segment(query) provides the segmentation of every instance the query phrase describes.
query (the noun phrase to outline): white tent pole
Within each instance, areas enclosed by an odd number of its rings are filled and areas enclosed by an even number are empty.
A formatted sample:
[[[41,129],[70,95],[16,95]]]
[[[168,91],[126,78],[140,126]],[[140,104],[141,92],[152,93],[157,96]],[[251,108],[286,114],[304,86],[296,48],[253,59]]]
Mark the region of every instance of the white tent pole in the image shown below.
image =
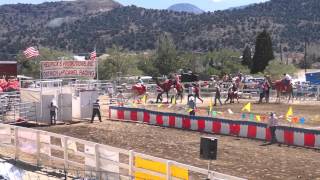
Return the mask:
[[[43,108],[42,105],[43,107],[42,97],[43,99],[42,94],[42,83],[40,79],[40,118],[42,122],[43,120]]]

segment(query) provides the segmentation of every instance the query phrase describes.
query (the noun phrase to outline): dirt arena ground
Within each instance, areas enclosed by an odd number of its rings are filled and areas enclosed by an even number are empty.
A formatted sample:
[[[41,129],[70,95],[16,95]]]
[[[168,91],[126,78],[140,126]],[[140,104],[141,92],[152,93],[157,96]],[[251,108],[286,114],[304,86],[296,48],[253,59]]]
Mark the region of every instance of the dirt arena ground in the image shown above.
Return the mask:
[[[210,135],[218,138],[218,160],[213,162],[213,170],[223,173],[254,180],[282,180],[287,179],[316,180],[320,180],[320,151],[318,150],[295,147],[290,147],[283,145],[266,145],[266,142],[228,136]],[[105,119],[102,123],[96,122],[92,124],[85,122],[69,125],[61,125],[49,127],[41,127],[40,129],[96,142],[122,148],[135,150],[135,151],[180,162],[190,164],[198,167],[207,168],[207,161],[199,159],[200,136],[209,134],[159,127],[142,124],[124,122],[110,121]]]

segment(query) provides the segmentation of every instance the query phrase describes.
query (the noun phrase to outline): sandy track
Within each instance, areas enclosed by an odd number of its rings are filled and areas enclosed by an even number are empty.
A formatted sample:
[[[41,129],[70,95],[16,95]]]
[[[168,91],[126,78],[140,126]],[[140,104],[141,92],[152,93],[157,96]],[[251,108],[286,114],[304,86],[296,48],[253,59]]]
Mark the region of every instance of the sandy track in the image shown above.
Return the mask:
[[[264,146],[264,142],[260,141],[234,137],[214,135],[219,138],[218,146],[219,150],[218,160],[213,162],[213,169],[219,172],[251,179],[261,179],[265,180],[280,179],[298,179],[309,180],[320,179],[320,151],[316,150],[296,147],[288,147],[284,145],[280,146],[276,145]],[[170,159],[204,168],[207,168],[207,161],[199,159],[199,152],[200,136],[208,134],[159,127],[142,124],[109,121],[105,121],[101,123],[97,122],[90,124],[85,122],[71,125],[61,125],[53,127],[43,127],[39,129],[71,136],[113,146],[121,148],[129,149],[155,156]]]

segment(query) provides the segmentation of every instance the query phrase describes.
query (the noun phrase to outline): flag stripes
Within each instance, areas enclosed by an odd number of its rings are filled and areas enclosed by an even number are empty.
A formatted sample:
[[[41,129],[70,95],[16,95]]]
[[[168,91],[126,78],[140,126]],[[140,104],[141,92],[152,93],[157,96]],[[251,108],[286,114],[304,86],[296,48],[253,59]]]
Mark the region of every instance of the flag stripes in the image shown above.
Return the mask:
[[[90,53],[90,60],[91,60],[95,61],[97,56],[96,50],[94,50],[94,51]]]
[[[23,50],[23,54],[24,54],[26,58],[30,59],[31,58],[36,57],[40,55],[39,51],[35,48],[34,47],[31,47],[27,48],[24,52]]]

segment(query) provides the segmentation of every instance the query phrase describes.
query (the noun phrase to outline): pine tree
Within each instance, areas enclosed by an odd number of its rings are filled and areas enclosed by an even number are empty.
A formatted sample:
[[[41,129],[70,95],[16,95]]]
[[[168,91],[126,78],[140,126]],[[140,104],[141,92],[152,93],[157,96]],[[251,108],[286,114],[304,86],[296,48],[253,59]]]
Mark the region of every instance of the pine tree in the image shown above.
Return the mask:
[[[249,67],[251,70],[252,64],[253,63],[252,60],[251,48],[248,46],[246,46],[243,52],[242,59],[242,65]]]
[[[178,66],[177,55],[176,48],[173,42],[172,38],[167,35],[162,35],[159,40],[157,49],[156,53],[156,57],[154,63],[154,65],[158,70],[161,75],[167,75],[172,72],[176,71],[179,67]]]
[[[253,64],[251,69],[251,73],[254,73],[263,72],[268,64],[270,60],[274,59],[274,56],[272,46],[272,42],[269,33],[265,30],[257,36],[256,42],[255,51],[253,59]]]

